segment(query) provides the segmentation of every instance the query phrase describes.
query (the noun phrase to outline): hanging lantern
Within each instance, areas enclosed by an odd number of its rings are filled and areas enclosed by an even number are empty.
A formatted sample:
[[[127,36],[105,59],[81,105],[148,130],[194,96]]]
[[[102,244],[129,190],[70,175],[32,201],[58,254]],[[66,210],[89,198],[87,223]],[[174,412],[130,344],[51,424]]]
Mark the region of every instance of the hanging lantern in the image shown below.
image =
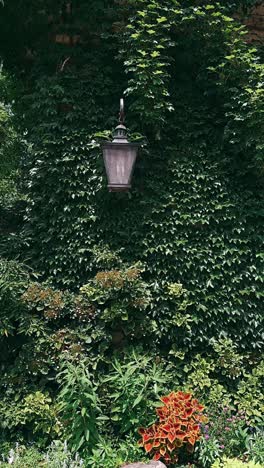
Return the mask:
[[[120,107],[119,124],[116,128],[114,134],[114,138],[112,142],[107,142],[102,145],[104,161],[108,182],[108,188],[110,192],[127,192],[131,187],[131,181],[136,160],[140,144],[127,142],[127,130],[124,124],[124,100],[120,99]]]

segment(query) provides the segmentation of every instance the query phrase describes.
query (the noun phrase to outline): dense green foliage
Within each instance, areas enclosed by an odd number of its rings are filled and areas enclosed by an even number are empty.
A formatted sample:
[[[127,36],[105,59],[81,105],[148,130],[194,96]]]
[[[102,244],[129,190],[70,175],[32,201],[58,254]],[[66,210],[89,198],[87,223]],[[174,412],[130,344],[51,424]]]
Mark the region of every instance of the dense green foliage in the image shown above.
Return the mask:
[[[13,111],[12,101],[15,97],[14,80],[4,72],[2,64],[0,62],[0,234],[4,236],[21,222],[21,210],[23,203],[22,185],[21,176],[21,156],[24,146],[23,140],[17,131],[16,118]]]
[[[183,283],[190,293],[189,309],[197,332],[192,335],[192,344],[201,343],[220,331],[227,333],[245,349],[261,347],[261,305],[263,300],[262,209],[261,182],[251,175],[249,167],[259,162],[263,168],[262,148],[258,141],[262,135],[263,121],[261,112],[256,112],[252,106],[261,104],[258,84],[252,91],[253,81],[262,80],[253,52],[246,46],[240,36],[243,31],[217,7],[175,10],[167,5],[155,8],[155,2],[132,18],[124,40],[130,57],[125,63],[131,76],[128,91],[133,99],[131,121],[138,122],[138,129],[149,136],[148,155],[144,155],[135,177],[135,189],[130,199],[126,195],[111,196],[106,192],[99,147],[91,140],[93,132],[108,124],[101,119],[112,107],[97,110],[88,99],[97,103],[96,96],[103,93],[97,80],[88,76],[80,88],[75,86],[75,70],[50,78],[50,82],[38,83],[33,99],[34,126],[31,133],[35,141],[30,183],[31,204],[28,208],[28,230],[33,242],[31,252],[38,260],[37,267],[65,286],[75,287],[85,282],[101,265],[93,265],[93,251],[106,241],[112,251],[120,250],[123,261],[131,263],[140,260],[145,263],[145,274],[151,283],[157,279]],[[164,310],[162,291],[156,291],[151,314],[158,312],[159,319]],[[114,67],[104,68],[100,82],[113,101],[111,80],[108,88],[104,86]],[[166,112],[166,95],[170,92],[175,110],[169,116]],[[171,57],[163,57],[162,40],[171,45]],[[256,128],[253,139],[242,139],[252,128]],[[58,111],[58,102],[67,103],[67,111]],[[252,118],[240,115],[240,108],[247,109]],[[171,62],[170,71],[163,72],[165,63]],[[156,126],[166,118],[166,129]],[[157,131],[162,133],[162,141],[155,140]],[[88,80],[96,84],[95,89],[88,88]],[[184,39],[191,28],[192,33],[188,42]],[[158,23],[152,31],[151,25],[154,21]],[[104,53],[108,53],[108,47],[102,46]],[[170,29],[177,22],[176,32]],[[241,142],[235,135],[239,131]],[[194,47],[197,52],[190,57]],[[93,122],[90,115],[97,116]]]
[[[207,431],[191,459],[205,468],[224,455],[229,458],[240,456],[262,463],[263,447],[259,430],[263,424],[263,284],[264,280],[263,231],[263,187],[264,165],[263,138],[263,68],[256,48],[246,43],[246,29],[231,16],[234,10],[248,7],[252,2],[199,2],[168,0],[91,1],[55,2],[8,2],[0,10],[0,54],[3,58],[5,71],[0,71],[0,228],[2,236],[0,266],[0,345],[1,349],[0,404],[0,449],[7,454],[12,443],[36,442],[37,448],[26,454],[18,447],[14,456],[44,460],[42,451],[54,440],[67,440],[68,447],[85,458],[87,466],[110,468],[143,456],[134,444],[137,427],[154,423],[151,415],[161,395],[180,388],[191,391],[207,405],[209,421],[216,423],[207,441]],[[115,125],[119,98],[124,92],[127,105],[127,124],[132,138],[143,135],[147,144],[142,147],[130,194],[107,193],[99,139],[110,134]],[[81,466],[79,458],[74,461],[67,448],[59,443],[49,448],[50,466]],[[228,407],[230,419],[242,416],[221,442],[219,433],[223,432],[227,419],[224,407]],[[255,428],[252,436],[247,426]]]

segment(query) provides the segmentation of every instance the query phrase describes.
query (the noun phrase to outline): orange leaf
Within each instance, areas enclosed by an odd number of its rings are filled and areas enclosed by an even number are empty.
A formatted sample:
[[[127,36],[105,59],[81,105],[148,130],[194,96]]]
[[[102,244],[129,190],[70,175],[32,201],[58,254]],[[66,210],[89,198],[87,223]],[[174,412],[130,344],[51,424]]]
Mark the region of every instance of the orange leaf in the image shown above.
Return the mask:
[[[175,432],[174,434],[170,432],[168,435],[168,440],[172,443],[175,441],[176,437]]]
[[[144,447],[147,453],[148,453],[152,450],[153,446],[153,444],[152,443],[148,443],[144,445]]]
[[[181,431],[177,431],[176,436],[177,439],[183,440],[185,438],[186,434],[185,432]]]
[[[189,418],[193,413],[195,411],[191,408],[190,408],[186,410],[186,414]]]
[[[196,441],[194,436],[190,436],[188,439],[189,444],[191,444],[193,446],[195,444],[195,440]]]
[[[164,404],[169,403],[170,399],[168,396],[164,396],[166,397],[162,397],[160,398],[162,402],[166,403]]]
[[[168,432],[171,430],[171,426],[168,424],[166,425],[162,425],[162,427],[163,431]]]
[[[198,411],[203,411],[204,410],[204,406],[199,404],[200,405],[196,405],[198,406],[196,407]]]
[[[153,448],[157,448],[161,445],[160,444],[159,440],[155,440],[153,443]]]

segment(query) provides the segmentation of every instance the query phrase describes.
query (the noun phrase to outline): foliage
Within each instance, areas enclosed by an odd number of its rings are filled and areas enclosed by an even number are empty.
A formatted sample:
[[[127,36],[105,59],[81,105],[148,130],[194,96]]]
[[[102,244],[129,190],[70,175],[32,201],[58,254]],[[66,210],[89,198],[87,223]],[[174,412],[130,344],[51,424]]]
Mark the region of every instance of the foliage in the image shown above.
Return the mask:
[[[253,69],[255,72],[247,84],[241,89],[235,89],[230,103],[226,107],[226,114],[229,120],[225,130],[224,137],[226,142],[234,147],[234,153],[240,156],[241,152],[246,157],[251,156],[253,160],[249,164],[258,168],[263,176],[263,144],[261,136],[263,132],[263,113],[264,97],[263,80],[264,74],[263,65],[256,65]],[[236,57],[231,55],[226,58],[231,61]],[[252,128],[256,128],[256,132],[254,132],[254,138],[252,138]],[[248,62],[250,62],[250,54],[247,55]],[[239,60],[244,60],[240,55]]]
[[[84,362],[81,362],[76,366],[70,362],[66,362],[58,376],[58,378],[61,383],[61,389],[58,397],[59,401],[59,408],[62,420],[65,425],[65,434],[71,449],[75,452],[85,453],[95,446],[98,440],[98,418],[104,419],[101,415],[101,413],[95,386]]]
[[[46,319],[57,319],[60,315],[65,307],[65,303],[63,301],[63,294],[59,291],[55,291],[51,288],[47,287],[46,288],[36,283],[31,283],[27,289],[21,297],[22,301],[27,304],[30,309],[36,309],[37,312],[43,313]]]
[[[236,456],[244,453],[248,450],[249,436],[248,429],[246,425],[245,415],[241,412],[234,414],[230,408],[226,407],[215,408],[215,412],[210,412],[210,420],[207,425],[204,426],[203,430],[204,438],[207,440],[213,439],[218,441],[221,451],[227,456]]]
[[[145,461],[144,457],[142,457],[142,452],[140,448],[135,443],[134,436],[128,435],[125,440],[118,441],[112,440],[110,441],[102,439],[97,445],[90,456],[85,460],[88,466],[94,468],[115,468],[121,466],[125,463],[132,462],[136,460],[140,460]]]
[[[0,64],[0,146],[1,178],[8,178],[16,168],[18,156],[17,151],[17,135],[14,126],[14,116],[10,102],[12,98],[13,90],[12,82],[10,78],[3,70],[3,64]]]
[[[106,410],[109,415],[116,434],[126,434],[133,431],[135,432],[140,424],[146,424],[150,422],[149,415],[151,411],[155,406],[158,397],[164,389],[166,382],[164,374],[166,372],[163,366],[157,362],[153,361],[153,357],[142,354],[137,354],[132,348],[122,359],[115,357],[109,367],[107,376],[102,378],[102,387],[100,391],[108,396],[104,396]],[[170,376],[166,373],[167,379]]]
[[[15,449],[10,449],[6,456],[2,455],[3,460],[0,464],[1,467],[14,466],[14,468],[34,468],[38,466],[53,468],[78,468],[82,466],[94,468],[116,468],[120,466],[125,462],[129,462],[138,459],[144,460],[140,449],[135,442],[133,436],[127,436],[124,441],[111,440],[111,441],[102,439],[85,459],[80,458],[78,454],[73,455],[69,449],[67,443],[56,439],[47,449],[45,452],[41,452],[33,446],[24,446],[16,444]]]
[[[16,90],[17,80],[4,70],[0,59],[0,222],[1,244],[9,237],[10,233],[15,233],[21,227],[22,221],[22,215],[24,207],[25,195],[23,192],[23,181],[21,177],[21,156],[25,150],[26,144],[19,132],[17,119],[14,110],[14,101],[16,94]]]
[[[209,440],[202,438],[200,442],[198,447],[196,447],[198,455],[197,457],[202,467],[207,468],[211,468],[211,467],[215,461],[219,458],[220,459],[222,454],[220,446],[218,440],[212,437],[211,436]]]
[[[3,336],[7,336],[13,332],[14,326],[12,323],[12,319],[17,318],[18,313],[22,310],[22,305],[19,299],[21,294],[26,288],[29,283],[29,273],[25,267],[17,262],[13,261],[8,261],[4,259],[0,258],[0,325],[1,327],[0,332],[1,340],[3,340]]]
[[[50,446],[46,454],[41,453],[34,447],[27,447],[16,444],[15,449],[11,449],[7,457],[3,457],[5,462],[0,462],[0,466],[9,466],[11,465],[15,468],[35,468],[36,466],[40,466],[52,468],[78,468],[85,465],[77,454],[73,457],[71,452],[68,450],[66,442],[55,441]]]
[[[27,447],[17,444],[16,443],[15,449],[11,449],[6,457],[2,455],[3,462],[0,461],[0,466],[7,467],[11,465],[15,468],[33,468],[37,466],[41,463],[43,458],[41,453],[34,447]]]
[[[22,406],[20,416],[17,421],[20,424],[29,426],[33,423],[33,433],[47,434],[53,437],[57,435],[61,432],[60,425],[59,421],[58,421],[55,407],[51,404],[53,400],[48,396],[38,391],[34,393],[27,395],[24,400]]]
[[[214,349],[218,356],[217,364],[222,368],[222,374],[234,379],[241,375],[243,371],[243,360],[242,356],[237,353],[237,347],[230,338],[221,338],[218,341],[214,340],[213,345]]]
[[[217,414],[222,407],[230,407],[232,401],[240,412],[245,414],[247,420],[253,424],[262,426],[263,420],[263,395],[261,389],[263,385],[263,365],[262,361],[258,360],[254,362],[254,358],[249,354],[242,355],[237,353],[237,348],[230,339],[212,340],[214,349],[216,353],[203,358],[199,353],[188,363],[184,367],[184,372],[186,373],[185,384],[186,389],[193,391],[201,398],[207,401],[208,406]]]
[[[161,5],[155,0],[149,2],[143,1],[140,8],[133,17],[127,29],[125,54],[128,58],[125,63],[127,71],[130,75],[127,92],[135,98],[134,108],[138,116],[145,118],[149,124],[163,126],[166,120],[166,110],[173,110],[174,103],[170,96],[171,92],[170,83],[174,76],[178,57],[174,55],[181,41],[180,35],[186,39],[186,32],[192,28],[192,37],[187,41],[189,45],[193,44],[198,55],[195,61],[197,66],[196,76],[199,82],[205,81],[217,99],[225,98],[224,107],[226,111],[222,117],[226,131],[224,136],[234,147],[239,156],[246,150],[254,155],[255,161],[263,161],[263,149],[260,136],[263,123],[262,117],[263,109],[263,82],[262,77],[263,67],[256,64],[255,51],[245,46],[244,39],[246,32],[241,26],[235,23],[232,17],[228,16],[225,8],[220,3],[191,6],[182,2],[174,2],[166,1]],[[250,130],[255,124],[259,131],[257,141],[253,142]],[[213,89],[212,77],[219,88]],[[148,91],[143,94],[141,91],[142,87]],[[247,74],[247,84],[244,80]]]
[[[251,459],[256,462],[262,464],[264,464],[264,443],[263,430],[256,430],[256,432],[252,434],[250,438],[249,445],[248,453],[249,459]]]
[[[253,461],[247,462],[245,463],[239,460],[235,459],[230,459],[224,458],[223,462],[219,461],[219,460],[215,462],[212,466],[212,468],[244,468],[254,468],[256,467],[261,468],[261,465],[257,463],[251,462]]]
[[[78,468],[84,465],[84,461],[79,457],[78,452],[73,456],[67,446],[66,442],[63,443],[59,441],[54,441],[51,445],[47,453],[44,458],[44,462],[43,466],[46,466],[52,468]]]
[[[0,75],[0,206],[1,253],[6,258],[0,260],[0,322],[1,372],[0,433],[1,441],[25,443],[34,440],[42,447],[58,437],[67,439],[71,450],[79,449],[91,466],[112,467],[140,456],[129,434],[138,425],[151,425],[150,414],[157,396],[177,387],[191,393],[208,406],[210,429],[198,443],[196,456],[207,465],[220,455],[249,457],[261,463],[261,441],[250,427],[261,427],[263,411],[263,366],[260,355],[263,347],[263,68],[256,49],[246,42],[246,29],[234,19],[234,10],[251,5],[251,0],[211,2],[139,0],[96,0],[65,2],[8,0],[0,11],[0,54],[5,60]],[[127,123],[132,140],[146,135],[147,146],[143,147],[136,166],[132,191],[128,194],[107,193],[99,139],[109,138],[115,125],[119,98],[126,91]],[[67,447],[57,443],[49,451],[50,463],[75,463]],[[222,413],[221,406],[232,406],[231,418],[243,410],[249,429],[244,428],[244,420],[232,420],[231,431],[225,431],[227,415]]]
[[[170,326],[165,329],[166,319],[174,313],[173,304],[167,304],[163,286],[158,286],[156,293],[153,297],[152,316],[157,322],[156,339],[160,334],[161,327],[164,331],[164,341],[168,335],[169,344],[175,344],[175,339],[183,341],[184,347],[199,347],[215,335],[216,329],[229,336],[242,349],[260,349],[262,341],[261,332],[262,316],[259,312],[262,300],[261,285],[262,258],[260,254],[261,237],[258,233],[261,221],[254,207],[253,193],[234,193],[234,189],[224,180],[225,174],[218,175],[219,165],[207,160],[202,152],[196,162],[185,159],[173,161],[168,169],[166,184],[158,183],[163,185],[163,200],[159,200],[159,192],[155,190],[150,199],[147,192],[140,197],[146,211],[146,216],[134,234],[139,257],[146,264],[145,275],[151,276],[152,282],[156,281],[157,272],[161,281],[177,282],[188,283],[188,311],[190,320],[180,333],[175,333],[174,328]],[[135,200],[128,201],[124,211],[117,216],[105,217],[107,224],[103,226],[104,236],[110,236],[113,251],[129,242],[131,227],[138,217],[138,201],[137,196]],[[90,259],[92,254],[90,246],[87,251],[81,239],[78,247],[71,247],[75,260],[71,257],[69,250],[62,247],[65,253],[62,257],[57,254],[52,255],[52,262],[57,279],[63,273],[66,283],[72,282],[70,276],[75,263],[78,272],[78,276],[82,276],[81,270],[87,274],[92,265]],[[96,217],[94,227],[89,231],[92,237],[101,229],[98,223],[106,206],[107,211],[112,213],[119,200],[109,199],[96,207]],[[71,238],[72,221],[65,210],[64,221],[67,227],[63,235],[68,231]],[[202,217],[199,210],[206,198],[210,215],[205,212]],[[254,217],[250,210],[244,211],[241,199],[244,195],[244,202],[255,211]],[[131,245],[126,251],[125,256],[134,253]],[[189,205],[195,196],[195,211]],[[77,224],[76,231],[81,232],[83,228]],[[56,243],[53,237],[51,249],[55,248]],[[46,253],[42,252],[40,258],[47,259]],[[196,183],[196,189],[192,196],[193,189],[194,179]],[[178,201],[176,208],[173,201],[175,196]],[[150,172],[153,182],[156,176]],[[82,237],[87,243],[87,234]],[[76,207],[72,206],[72,210],[76,213]],[[173,260],[177,257],[177,266]],[[157,171],[162,170],[158,164]],[[223,290],[221,284],[227,285]],[[43,247],[47,244],[40,242]]]
[[[254,434],[255,430],[248,416],[241,410],[237,411],[233,406],[225,406],[219,403],[216,405],[211,405],[208,409],[206,414],[208,421],[201,429],[203,437],[197,449],[198,460],[206,467],[210,467],[214,460],[222,458],[224,456],[228,458],[233,458],[237,457],[245,459],[252,459],[257,462],[262,462],[263,449],[261,441],[261,431]],[[259,420],[259,427],[262,428],[262,422]],[[256,450],[256,456],[254,459],[254,450]]]
[[[228,128],[232,127],[234,117],[226,115],[232,102],[233,113],[239,112],[232,99],[249,84],[256,92],[260,71],[255,54],[244,41],[243,28],[230,18],[222,5],[188,6],[188,1],[174,7],[169,1],[160,5],[155,1],[117,7],[115,20],[110,10],[108,19],[97,32],[99,38],[97,54],[93,54],[94,43],[82,32],[86,53],[80,44],[73,46],[51,42],[49,50],[44,50],[38,41],[31,71],[26,77],[33,92],[23,97],[23,105],[27,110],[24,123],[27,129],[31,148],[27,158],[28,196],[28,221],[24,234],[31,245],[26,254],[39,270],[59,285],[76,290],[96,276],[99,271],[121,270],[120,265],[134,265],[139,261],[144,263],[143,280],[154,286],[147,311],[151,334],[150,341],[166,347],[166,352],[199,351],[210,345],[209,340],[221,336],[231,339],[238,349],[259,351],[262,345],[262,282],[263,258],[261,254],[262,238],[262,198],[260,181],[248,171],[257,156],[252,142],[251,149],[243,150],[245,143],[229,145]],[[129,196],[122,194],[109,195],[106,191],[100,148],[93,135],[113,126],[115,111],[120,93],[127,85],[130,89],[128,99],[131,103],[127,119],[131,129],[148,135],[148,149],[144,151],[135,172],[134,189]],[[182,284],[186,297],[182,297],[186,309],[176,315],[173,301],[168,299],[167,283]],[[64,17],[60,29],[75,35],[80,27],[80,11],[73,7],[70,24]],[[105,267],[95,259],[106,246],[111,256],[120,251],[120,263]],[[120,40],[124,51],[122,57],[133,64],[125,64],[132,82],[128,85],[121,62],[109,60],[118,50]],[[63,56],[72,58],[61,72],[53,73]],[[246,120],[258,133],[262,124]],[[252,110],[252,104],[243,101],[238,105]],[[238,131],[241,138],[247,131],[241,126]],[[170,95],[164,98],[162,85]],[[113,32],[109,32],[110,22],[114,21]],[[154,93],[155,100],[148,96],[148,90]],[[253,115],[258,119],[261,113],[258,109]],[[167,111],[171,102],[175,112]],[[163,141],[155,140],[159,131]],[[232,88],[235,79],[238,92]],[[143,88],[140,80],[150,85]],[[227,59],[234,51],[235,59]],[[121,312],[115,309],[115,313],[120,317]],[[80,2],[83,13],[86,7]],[[165,121],[162,131],[159,124]]]
[[[134,266],[123,270],[114,270],[98,272],[94,279],[87,284],[81,287],[80,291],[83,298],[94,311],[94,313],[100,314],[100,319],[109,330],[113,329],[116,333],[118,332],[125,337],[130,335],[139,337],[145,334],[146,330],[149,326],[146,322],[146,309],[150,302],[151,298],[151,293],[148,284],[142,280],[140,266]]]
[[[165,463],[177,463],[179,456],[179,452],[182,447],[186,448],[187,452],[193,453],[195,443],[200,439],[200,424],[205,418],[202,414],[204,407],[197,402],[190,394],[179,391],[176,393],[172,392],[167,396],[161,397],[161,401],[165,405],[160,407],[156,410],[159,422],[147,428],[140,428],[139,432],[142,438],[138,443],[149,453],[153,456],[154,460],[164,459]]]
[[[252,373],[247,373],[244,379],[239,382],[238,387],[236,399],[237,404],[240,409],[245,411],[248,417],[253,424],[263,424],[264,404],[263,386],[264,370],[264,361],[261,361],[256,367],[252,369]]]
[[[61,425],[58,419],[56,407],[49,395],[45,395],[39,391],[26,395],[23,399],[23,390],[19,395],[19,391],[15,395],[16,401],[12,401],[13,393],[10,388],[8,388],[6,397],[2,400],[0,405],[1,423],[0,429],[1,439],[14,438],[22,442],[34,438],[37,442],[38,446],[44,446],[54,438],[61,434]]]
[[[207,359],[203,357],[198,353],[190,363],[185,365],[184,369],[187,375],[187,387],[194,390],[199,391],[203,393],[208,391],[208,387],[210,388],[212,384],[211,378],[210,377],[210,373],[214,371],[216,367],[216,365],[213,359]]]

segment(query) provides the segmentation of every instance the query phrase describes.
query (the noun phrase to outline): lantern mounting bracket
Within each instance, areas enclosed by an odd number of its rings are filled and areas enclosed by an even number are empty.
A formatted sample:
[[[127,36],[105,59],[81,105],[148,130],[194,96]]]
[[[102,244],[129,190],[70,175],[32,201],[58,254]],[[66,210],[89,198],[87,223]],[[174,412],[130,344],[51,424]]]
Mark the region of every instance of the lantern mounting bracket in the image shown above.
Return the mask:
[[[125,117],[124,99],[125,98],[120,98],[120,105],[119,122],[120,124],[124,125]]]

